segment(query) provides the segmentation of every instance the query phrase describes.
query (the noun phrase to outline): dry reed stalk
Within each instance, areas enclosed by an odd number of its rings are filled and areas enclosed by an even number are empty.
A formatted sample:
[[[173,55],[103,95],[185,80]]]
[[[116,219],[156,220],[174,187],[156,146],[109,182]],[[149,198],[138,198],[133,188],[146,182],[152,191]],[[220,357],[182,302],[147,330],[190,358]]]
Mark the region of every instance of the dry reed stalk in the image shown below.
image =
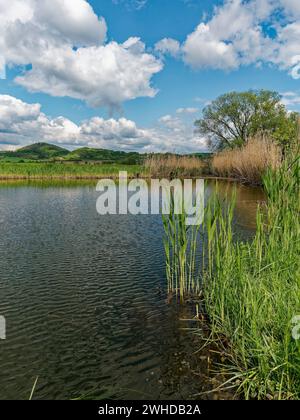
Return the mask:
[[[270,140],[262,136],[258,136],[249,140],[244,147],[237,149],[222,152],[215,155],[212,162],[212,167],[214,174],[218,176],[233,177],[255,184],[260,184],[262,180],[262,177],[268,168],[275,169],[280,167],[282,160],[282,155],[280,147]]]
[[[196,176],[201,174],[206,171],[207,167],[207,163],[199,158],[195,157],[187,156],[183,156],[167,155],[165,156],[152,156],[148,158],[145,162],[145,167],[148,174],[152,177],[165,177],[172,178],[180,176]]]

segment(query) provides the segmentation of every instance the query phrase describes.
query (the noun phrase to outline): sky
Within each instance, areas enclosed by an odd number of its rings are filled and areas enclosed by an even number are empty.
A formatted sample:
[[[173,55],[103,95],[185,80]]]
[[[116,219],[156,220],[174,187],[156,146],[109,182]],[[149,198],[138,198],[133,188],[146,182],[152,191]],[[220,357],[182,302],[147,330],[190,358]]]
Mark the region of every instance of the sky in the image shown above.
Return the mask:
[[[281,93],[283,103],[291,110],[300,111],[300,0],[55,0],[0,0],[0,150],[10,150],[39,141],[48,142],[72,149],[84,146],[128,151],[189,153],[207,151],[207,140],[194,131],[194,121],[201,117],[201,110],[219,95],[231,91],[242,91],[250,89],[270,89]]]

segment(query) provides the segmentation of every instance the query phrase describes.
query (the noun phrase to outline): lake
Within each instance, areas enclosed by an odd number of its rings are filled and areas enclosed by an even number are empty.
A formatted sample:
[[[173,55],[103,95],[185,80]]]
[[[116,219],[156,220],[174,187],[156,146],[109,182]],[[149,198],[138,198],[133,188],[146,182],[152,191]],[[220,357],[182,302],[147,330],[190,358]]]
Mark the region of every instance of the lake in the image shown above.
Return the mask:
[[[22,181],[0,183],[0,315],[5,316],[7,324],[7,340],[0,340],[0,399],[28,399],[34,382],[38,376],[34,399],[114,398],[119,399],[182,399],[197,398],[199,394],[215,387],[207,361],[207,350],[200,354],[194,354],[201,346],[201,340],[188,330],[196,323],[184,321],[193,317],[195,309],[192,305],[180,305],[167,301],[163,245],[162,240],[163,230],[160,216],[99,216],[96,211],[96,201],[99,195],[95,189],[96,182],[62,182]],[[261,189],[238,185],[237,206],[235,220],[236,231],[248,238],[254,233],[257,203],[265,199]],[[232,190],[234,183],[219,182],[220,194],[225,195]],[[209,181],[208,190],[214,191],[215,181]]]

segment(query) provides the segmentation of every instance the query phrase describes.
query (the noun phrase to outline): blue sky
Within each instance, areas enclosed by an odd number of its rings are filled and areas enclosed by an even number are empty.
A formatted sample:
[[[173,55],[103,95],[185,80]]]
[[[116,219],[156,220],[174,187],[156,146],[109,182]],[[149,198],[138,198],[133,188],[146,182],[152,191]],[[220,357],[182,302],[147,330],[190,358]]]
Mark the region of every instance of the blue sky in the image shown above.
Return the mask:
[[[206,141],[193,133],[193,121],[201,115],[202,107],[217,96],[228,91],[265,88],[278,91],[283,94],[284,103],[291,109],[300,111],[300,8],[298,0],[139,0],[76,0],[64,2],[60,0],[44,0],[42,9],[40,0],[11,0],[11,8],[0,17],[0,53],[6,60],[6,80],[0,80],[0,149],[12,148],[38,140],[48,141],[72,148],[85,145],[126,150],[191,152],[206,149]],[[130,45],[123,45],[130,38]],[[59,20],[67,15],[65,22]]]

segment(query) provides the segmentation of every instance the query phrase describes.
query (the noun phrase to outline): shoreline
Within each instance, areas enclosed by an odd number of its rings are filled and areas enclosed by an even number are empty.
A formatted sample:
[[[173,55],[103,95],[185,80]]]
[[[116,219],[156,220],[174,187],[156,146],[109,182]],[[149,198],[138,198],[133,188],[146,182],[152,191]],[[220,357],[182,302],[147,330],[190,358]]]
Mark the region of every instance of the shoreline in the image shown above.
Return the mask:
[[[17,175],[19,176],[11,175],[0,175],[0,181],[29,180],[27,181],[42,180],[63,180],[97,180],[110,179],[115,180],[119,178],[119,174],[114,175],[85,175],[87,176],[81,175],[55,176],[41,175],[37,176]],[[194,179],[215,180],[228,181],[233,182],[237,182],[254,186],[258,186],[258,184],[250,184],[242,180],[237,178],[225,177],[220,177],[212,175],[194,176],[188,176],[187,174],[186,178],[196,180]],[[162,179],[165,177],[160,177],[141,175],[132,175],[128,174],[128,179],[139,179],[148,180],[160,178]]]

